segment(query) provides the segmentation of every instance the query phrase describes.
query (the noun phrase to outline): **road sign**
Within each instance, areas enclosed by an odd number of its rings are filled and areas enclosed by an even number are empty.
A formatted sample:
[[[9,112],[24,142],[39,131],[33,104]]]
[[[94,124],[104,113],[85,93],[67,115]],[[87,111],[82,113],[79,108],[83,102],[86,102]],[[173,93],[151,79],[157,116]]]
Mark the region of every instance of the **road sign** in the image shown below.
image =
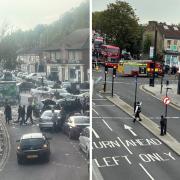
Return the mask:
[[[168,105],[170,102],[170,101],[169,97],[164,97],[163,100],[164,104]]]

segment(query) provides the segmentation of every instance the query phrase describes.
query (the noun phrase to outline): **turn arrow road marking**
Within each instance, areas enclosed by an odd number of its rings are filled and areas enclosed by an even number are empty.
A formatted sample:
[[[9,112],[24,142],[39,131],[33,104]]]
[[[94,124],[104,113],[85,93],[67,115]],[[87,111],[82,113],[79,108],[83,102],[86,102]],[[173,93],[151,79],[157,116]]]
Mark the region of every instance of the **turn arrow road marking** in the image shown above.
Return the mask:
[[[131,127],[125,124],[124,125],[124,129],[125,129],[129,130],[132,134],[133,136],[137,136],[133,131]]]

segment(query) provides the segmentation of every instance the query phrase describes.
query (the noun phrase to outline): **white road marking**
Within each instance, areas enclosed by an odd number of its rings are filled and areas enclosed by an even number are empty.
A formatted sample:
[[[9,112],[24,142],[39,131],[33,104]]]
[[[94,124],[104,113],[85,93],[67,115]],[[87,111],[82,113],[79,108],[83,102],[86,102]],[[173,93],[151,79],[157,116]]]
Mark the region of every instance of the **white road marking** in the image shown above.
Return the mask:
[[[121,143],[127,150],[131,155],[133,154],[131,150],[130,152],[130,150],[123,142],[118,136],[117,138]]]
[[[96,105],[93,101],[92,104],[94,107]]]
[[[93,128],[92,127],[92,132],[95,136],[98,140],[100,138],[98,134],[97,134]]]
[[[116,105],[94,105],[97,106],[103,106],[107,107],[105,106],[110,107],[108,106],[113,107]]]
[[[132,127],[128,126],[129,125],[124,124],[124,129],[126,129],[130,131],[133,136],[138,136],[133,132]]]
[[[102,120],[108,128],[112,131],[114,131],[112,129],[103,118]]]
[[[99,113],[93,108],[92,109],[99,117]]]
[[[139,164],[141,167],[149,177],[151,180],[155,180],[154,179],[150,174],[144,167],[140,162]]]

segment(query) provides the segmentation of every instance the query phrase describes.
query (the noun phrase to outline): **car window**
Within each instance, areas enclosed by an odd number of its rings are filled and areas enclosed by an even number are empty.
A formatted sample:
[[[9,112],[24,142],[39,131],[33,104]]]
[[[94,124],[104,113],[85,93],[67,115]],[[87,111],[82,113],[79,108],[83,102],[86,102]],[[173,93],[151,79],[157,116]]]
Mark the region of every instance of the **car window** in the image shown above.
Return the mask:
[[[41,146],[45,143],[45,139],[41,138],[31,138],[29,139],[22,139],[20,143],[20,146],[23,148],[25,148],[29,146]]]
[[[74,118],[74,122],[75,124],[78,123],[89,123],[89,118],[81,117],[76,117],[78,118]]]

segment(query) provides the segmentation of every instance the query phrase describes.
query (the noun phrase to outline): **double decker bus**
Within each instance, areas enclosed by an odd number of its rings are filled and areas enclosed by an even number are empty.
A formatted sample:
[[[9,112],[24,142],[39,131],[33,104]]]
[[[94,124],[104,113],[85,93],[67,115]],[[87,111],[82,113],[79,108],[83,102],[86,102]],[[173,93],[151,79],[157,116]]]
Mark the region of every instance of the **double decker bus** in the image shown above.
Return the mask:
[[[112,68],[115,66],[117,67],[118,65],[118,63],[120,59],[120,48],[116,46],[108,45],[102,45],[101,47],[100,54],[101,52],[101,56],[100,60],[102,64],[106,64],[107,67]]]

